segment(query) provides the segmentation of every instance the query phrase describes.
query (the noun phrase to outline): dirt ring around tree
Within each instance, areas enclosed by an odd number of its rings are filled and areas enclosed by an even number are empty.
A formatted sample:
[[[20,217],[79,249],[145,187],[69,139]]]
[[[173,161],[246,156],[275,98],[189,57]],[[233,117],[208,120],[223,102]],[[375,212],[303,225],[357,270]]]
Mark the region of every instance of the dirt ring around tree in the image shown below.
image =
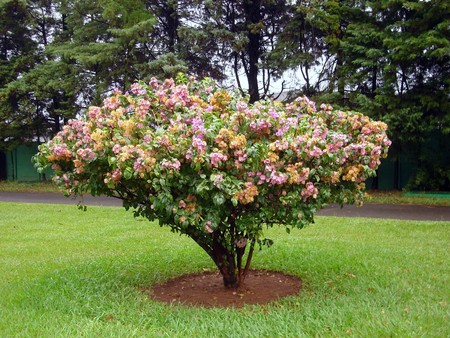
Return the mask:
[[[244,284],[237,289],[228,289],[224,287],[221,275],[217,272],[211,272],[207,271],[179,276],[148,288],[141,289],[153,299],[160,302],[171,304],[180,304],[185,306],[208,307],[206,308],[221,307],[241,307],[245,305],[266,304],[288,296],[295,296],[299,294],[302,285],[301,281],[298,277],[274,271],[258,270],[250,270],[245,280]]]

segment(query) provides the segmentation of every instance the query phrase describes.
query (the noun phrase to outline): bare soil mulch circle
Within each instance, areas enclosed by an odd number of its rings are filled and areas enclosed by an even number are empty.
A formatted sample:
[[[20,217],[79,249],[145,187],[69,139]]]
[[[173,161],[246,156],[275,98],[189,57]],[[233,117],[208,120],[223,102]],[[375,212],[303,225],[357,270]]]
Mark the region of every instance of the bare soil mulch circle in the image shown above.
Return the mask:
[[[171,304],[180,304],[190,306],[209,307],[241,307],[245,305],[266,304],[284,297],[297,295],[301,288],[301,280],[297,277],[279,272],[262,270],[250,270],[245,280],[244,284],[237,289],[228,289],[223,286],[223,281],[221,275],[217,272],[205,272],[183,275],[153,286],[145,291],[148,292],[151,298],[158,301]]]

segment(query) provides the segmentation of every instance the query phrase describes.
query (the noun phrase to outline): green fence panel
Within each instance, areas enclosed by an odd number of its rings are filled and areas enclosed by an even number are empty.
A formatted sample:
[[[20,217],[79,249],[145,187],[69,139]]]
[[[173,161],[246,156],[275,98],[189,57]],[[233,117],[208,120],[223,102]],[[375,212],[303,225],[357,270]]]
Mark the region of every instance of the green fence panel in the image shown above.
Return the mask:
[[[395,177],[394,173],[395,167],[395,161],[391,158],[385,158],[387,159],[383,159],[381,164],[378,170],[378,189],[383,190],[390,190],[394,189],[395,183]]]
[[[406,154],[400,154],[399,159],[399,178],[398,176],[400,190],[401,189],[408,185],[408,184],[412,178],[416,175],[417,171],[418,164],[417,161],[417,156],[416,156],[404,153]]]
[[[31,145],[21,145],[14,150],[6,153],[6,178],[9,180],[32,181],[36,181],[40,180],[49,179],[53,171],[50,169],[45,170],[43,174],[39,174],[34,166],[32,162],[32,158],[38,151],[38,144],[33,144]]]

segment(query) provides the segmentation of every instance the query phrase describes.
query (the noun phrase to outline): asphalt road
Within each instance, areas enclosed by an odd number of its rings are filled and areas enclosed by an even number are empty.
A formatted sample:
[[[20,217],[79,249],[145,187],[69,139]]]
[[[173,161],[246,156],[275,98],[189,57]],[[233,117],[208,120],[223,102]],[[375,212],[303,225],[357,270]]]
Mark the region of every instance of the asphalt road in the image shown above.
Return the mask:
[[[64,195],[56,193],[42,193],[20,192],[0,192],[0,202],[34,203],[53,204],[69,204],[76,205],[80,202],[80,198],[65,197]],[[89,195],[85,195],[87,196],[83,196],[83,205],[114,206],[122,206],[121,200],[115,198],[105,197],[104,196],[96,197]]]
[[[357,217],[380,218],[390,219],[419,220],[445,221],[450,222],[450,206],[403,205],[366,204],[362,207],[350,206],[345,206],[342,208],[336,205],[332,205],[325,208],[318,212],[317,215],[322,216]],[[60,194],[54,193],[33,193],[11,192],[0,192],[0,202],[36,203],[53,204],[66,204],[77,205],[80,199],[67,198]],[[87,205],[112,206],[122,206],[121,200],[107,197],[95,197],[87,195],[83,197],[83,204]]]

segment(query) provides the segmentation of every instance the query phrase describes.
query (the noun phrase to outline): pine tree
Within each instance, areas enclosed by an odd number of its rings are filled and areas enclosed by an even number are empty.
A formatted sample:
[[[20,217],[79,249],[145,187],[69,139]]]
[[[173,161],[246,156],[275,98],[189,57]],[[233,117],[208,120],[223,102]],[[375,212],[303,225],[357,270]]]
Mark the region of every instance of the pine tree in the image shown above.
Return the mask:
[[[32,37],[32,33],[29,26],[32,19],[29,15],[25,2],[19,1],[5,1],[0,4],[0,15],[2,19],[0,22],[0,150],[9,150],[15,148],[18,144],[26,142],[31,138],[31,131],[27,125],[27,121],[31,119],[34,113],[32,109],[23,105],[21,92],[8,88],[9,83],[18,79],[34,65],[35,59],[34,50],[38,47]]]

